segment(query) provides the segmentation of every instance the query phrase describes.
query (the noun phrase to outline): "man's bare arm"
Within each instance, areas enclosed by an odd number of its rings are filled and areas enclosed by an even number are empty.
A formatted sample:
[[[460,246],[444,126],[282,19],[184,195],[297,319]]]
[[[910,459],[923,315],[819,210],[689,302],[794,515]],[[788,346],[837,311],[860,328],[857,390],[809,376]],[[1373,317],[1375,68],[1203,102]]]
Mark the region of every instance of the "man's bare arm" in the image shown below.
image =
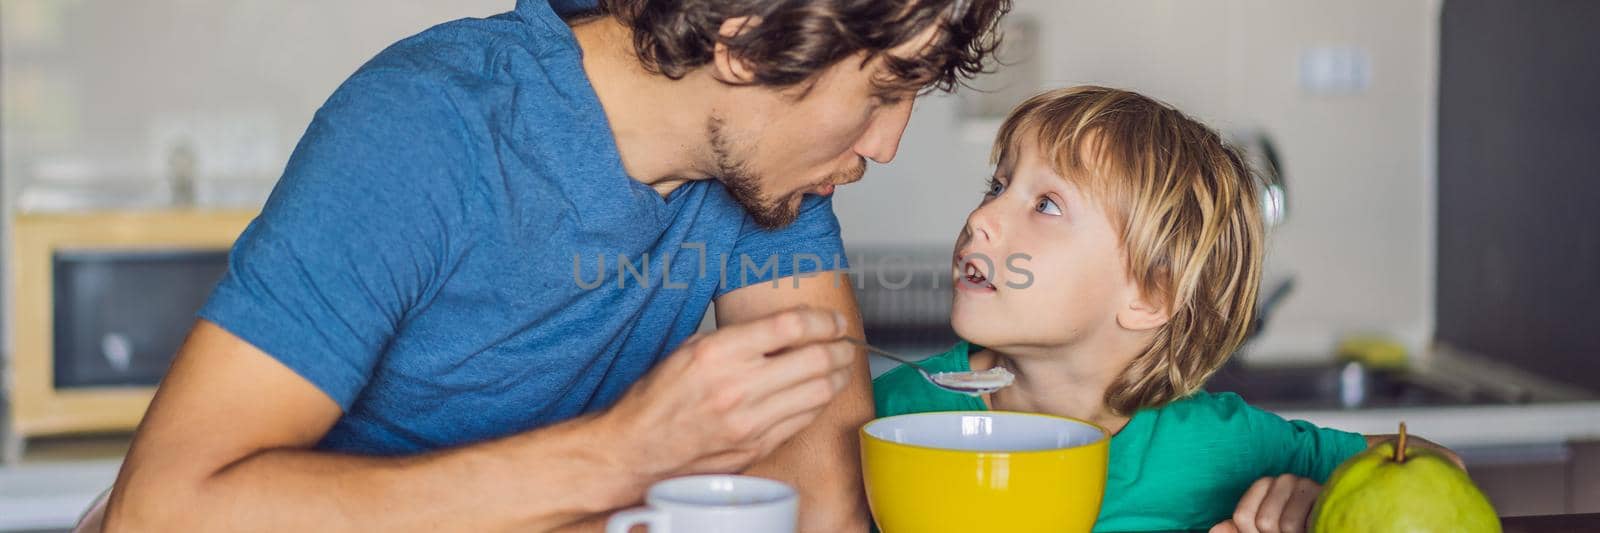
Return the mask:
[[[106,524],[108,531],[331,531],[546,530],[635,502],[649,483],[677,474],[743,469],[807,426],[848,379],[845,372],[856,355],[834,340],[844,331],[839,316],[817,310],[797,310],[771,316],[743,327],[692,340],[646,376],[608,412],[474,445],[408,457],[362,457],[312,450],[341,414],[336,404],[313,385],[265,353],[215,325],[201,321],[182,348],[141,425],[112,494]],[[693,424],[704,431],[688,433],[673,430]]]
[[[813,424],[773,454],[750,469],[748,474],[784,480],[796,486],[802,494],[800,531],[823,533],[867,531],[869,520],[860,473],[858,428],[874,416],[866,354],[858,352],[855,365],[851,370],[852,381]],[[815,277],[780,279],[777,287],[764,283],[740,288],[725,295],[715,303],[718,324],[723,326],[743,322],[779,309],[801,305],[834,310],[851,319],[848,334],[861,339],[862,327],[856,301],[847,274],[841,271],[825,273]]]
[[[545,529],[631,500],[642,482],[588,440],[599,430],[591,418],[478,445],[405,458],[363,457],[316,452],[309,450],[342,414],[338,406],[320,390],[271,357],[213,324],[201,322],[186,342],[150,408],[113,490],[106,529],[113,531],[246,531],[250,530],[391,531],[455,529],[494,530],[516,525]]]

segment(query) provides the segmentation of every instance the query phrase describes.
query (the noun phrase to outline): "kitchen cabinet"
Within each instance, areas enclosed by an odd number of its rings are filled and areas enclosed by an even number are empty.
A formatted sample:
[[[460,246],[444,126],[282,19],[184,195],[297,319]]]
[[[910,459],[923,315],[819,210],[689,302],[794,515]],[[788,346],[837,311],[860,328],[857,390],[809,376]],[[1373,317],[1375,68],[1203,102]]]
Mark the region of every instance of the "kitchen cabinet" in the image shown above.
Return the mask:
[[[1518,516],[1600,512],[1600,440],[1583,440],[1554,445],[1532,445],[1482,449],[1464,449],[1460,451],[1474,480],[1490,499],[1502,516]]]

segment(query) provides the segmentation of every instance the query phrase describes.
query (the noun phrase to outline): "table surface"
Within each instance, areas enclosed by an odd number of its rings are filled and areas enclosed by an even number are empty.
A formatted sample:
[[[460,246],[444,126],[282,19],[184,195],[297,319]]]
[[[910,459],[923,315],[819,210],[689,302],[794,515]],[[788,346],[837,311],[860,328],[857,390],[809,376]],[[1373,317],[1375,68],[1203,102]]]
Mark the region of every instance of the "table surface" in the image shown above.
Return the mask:
[[[1501,519],[1505,533],[1542,533],[1595,532],[1600,531],[1600,512],[1589,514],[1576,514],[1537,516],[1509,517]]]
[[[1592,514],[1576,514],[1533,516],[1503,517],[1501,520],[1504,533],[1593,533],[1600,532],[1600,513]],[[1151,532],[1149,533],[1204,533],[1204,530],[1187,531]]]

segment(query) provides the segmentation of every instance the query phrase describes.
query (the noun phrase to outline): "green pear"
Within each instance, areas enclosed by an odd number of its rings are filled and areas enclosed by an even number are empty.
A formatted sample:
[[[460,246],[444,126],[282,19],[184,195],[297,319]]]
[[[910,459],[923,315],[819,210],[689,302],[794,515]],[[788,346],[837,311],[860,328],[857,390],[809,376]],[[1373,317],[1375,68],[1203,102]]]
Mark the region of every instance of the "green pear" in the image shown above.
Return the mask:
[[[1492,506],[1466,473],[1447,457],[1430,449],[1407,446],[1405,426],[1402,422],[1398,442],[1387,441],[1376,444],[1340,465],[1331,476],[1313,508],[1310,521],[1311,531],[1319,533],[1377,532],[1450,532],[1454,533],[1501,532],[1500,522]]]

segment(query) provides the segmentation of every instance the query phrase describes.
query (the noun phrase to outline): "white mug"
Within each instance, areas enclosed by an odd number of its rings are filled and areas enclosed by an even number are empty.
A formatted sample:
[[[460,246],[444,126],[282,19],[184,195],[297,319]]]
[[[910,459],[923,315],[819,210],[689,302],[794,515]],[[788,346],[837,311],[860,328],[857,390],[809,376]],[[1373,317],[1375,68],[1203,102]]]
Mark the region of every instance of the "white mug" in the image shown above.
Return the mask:
[[[798,514],[798,496],[793,488],[782,482],[756,477],[733,475],[701,475],[675,478],[656,483],[647,492],[646,505],[618,512],[608,520],[606,533],[627,533],[634,525],[647,525],[649,533],[794,533]]]

